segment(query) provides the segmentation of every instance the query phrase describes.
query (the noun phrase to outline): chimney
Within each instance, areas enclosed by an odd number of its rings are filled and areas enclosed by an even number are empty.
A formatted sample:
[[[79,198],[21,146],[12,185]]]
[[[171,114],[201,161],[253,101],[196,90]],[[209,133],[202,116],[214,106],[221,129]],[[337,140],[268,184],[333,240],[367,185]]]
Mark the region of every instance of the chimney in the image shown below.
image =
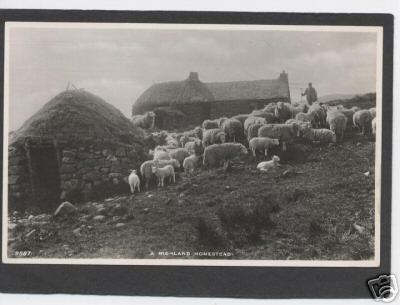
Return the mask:
[[[193,81],[199,81],[199,79],[198,72],[190,72],[188,80]]]
[[[284,80],[282,81],[288,82],[288,75],[285,71],[284,69],[281,74],[280,72],[280,74],[279,79]]]

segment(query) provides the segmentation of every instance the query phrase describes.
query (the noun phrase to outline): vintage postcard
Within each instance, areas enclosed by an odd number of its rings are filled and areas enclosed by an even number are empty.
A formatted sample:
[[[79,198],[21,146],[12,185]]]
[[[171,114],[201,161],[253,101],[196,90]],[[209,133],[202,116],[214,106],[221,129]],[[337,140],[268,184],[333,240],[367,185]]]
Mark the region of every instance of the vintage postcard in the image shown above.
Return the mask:
[[[252,266],[379,267],[381,254],[381,188],[383,28],[379,26],[345,26],[144,23],[5,22],[3,180],[2,259],[5,264],[55,264]]]

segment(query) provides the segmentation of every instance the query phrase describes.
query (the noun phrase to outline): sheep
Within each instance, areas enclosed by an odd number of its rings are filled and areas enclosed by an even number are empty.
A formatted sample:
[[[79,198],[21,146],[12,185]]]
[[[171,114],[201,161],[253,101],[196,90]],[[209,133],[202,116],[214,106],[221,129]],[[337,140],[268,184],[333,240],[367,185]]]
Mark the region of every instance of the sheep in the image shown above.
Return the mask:
[[[346,130],[347,119],[345,115],[339,111],[335,110],[328,110],[327,115],[326,121],[329,126],[329,129],[335,133],[337,137],[337,141],[342,141],[343,139],[345,128]]]
[[[139,193],[140,191],[140,180],[137,174],[137,171],[135,170],[131,170],[131,172],[128,178],[128,182],[130,187],[131,193],[134,194],[136,187]]]
[[[180,147],[185,147],[186,143],[195,141],[199,138],[195,137],[191,137],[185,134],[183,134],[179,139]]]
[[[296,114],[295,119],[298,121],[306,122],[310,122],[313,125],[317,124],[316,123],[316,116],[317,116],[316,112],[306,113],[301,112]]]
[[[170,160],[171,158],[169,154],[165,148],[158,146],[157,146],[154,151],[153,161],[154,160]]]
[[[278,102],[275,108],[275,117],[277,118],[278,122],[282,123],[291,118],[293,118],[292,116],[293,112],[293,108],[291,104],[282,102]]]
[[[169,160],[158,160],[154,162],[155,166],[159,167],[163,167],[167,165],[172,165],[175,169],[179,169],[181,167],[181,163],[176,159],[173,158]]]
[[[376,107],[373,107],[369,109],[370,114],[371,112],[372,118],[374,118],[376,117]]]
[[[180,164],[183,164],[184,159],[188,156],[189,156],[189,152],[184,148],[178,148],[168,151],[170,158],[176,159]]]
[[[202,154],[204,149],[203,148],[202,143],[201,141],[197,139],[197,140],[189,142],[188,141],[185,145],[185,149],[189,152],[189,154],[201,155]]]
[[[315,118],[315,120],[314,127],[319,128],[321,128],[325,126],[326,117],[326,113],[325,108],[320,105],[319,103],[315,102],[309,107],[308,112],[310,114],[314,114]]]
[[[132,123],[135,127],[140,127],[144,129],[154,129],[155,119],[156,116],[154,112],[147,112],[143,115],[133,115],[131,119]]]
[[[259,117],[249,116],[244,122],[244,134],[247,138],[248,129],[250,125],[259,123],[260,124],[267,124],[267,123],[266,119]]]
[[[206,130],[219,128],[219,124],[218,122],[214,120],[215,121],[209,120],[205,120],[204,122],[203,120],[202,126],[203,130]]]
[[[279,145],[279,140],[277,139],[273,139],[266,137],[254,137],[256,138],[252,138],[249,142],[249,148],[252,152],[254,157],[256,156],[256,151],[259,150],[263,150],[266,157],[268,153],[268,150],[270,147]]]
[[[243,135],[243,126],[239,120],[235,119],[225,119],[222,124],[222,125],[221,129],[225,132],[227,141],[231,141],[235,142],[241,140],[241,139]]]
[[[354,106],[350,109],[353,110],[355,112],[359,111],[360,109],[361,111],[361,108],[357,106]]]
[[[230,118],[235,119],[236,119],[240,121],[242,124],[243,125],[244,125],[244,121],[251,115],[248,114],[240,114],[236,115]]]
[[[261,110],[255,110],[250,113],[250,116],[264,118],[266,121],[266,123],[274,123],[276,118],[274,114],[270,112],[265,112]]]
[[[149,160],[144,162],[143,162],[140,167],[140,172],[143,180],[144,178],[145,182],[145,188],[147,189],[149,188],[149,184],[153,175],[152,171],[152,167],[155,166],[155,161],[153,160]]]
[[[286,121],[285,124],[297,124],[295,125],[299,126],[300,131],[308,128],[312,128],[312,126],[311,122],[307,121],[301,121],[294,119],[290,119]]]
[[[261,162],[257,165],[257,169],[263,172],[266,172],[273,168],[280,166],[279,161],[280,163],[280,159],[279,157],[274,155],[270,161],[265,161]]]
[[[159,168],[155,166],[152,166],[152,173],[157,177],[158,183],[157,185],[161,187],[163,187],[165,178],[170,178],[170,182],[176,183],[175,182],[175,174],[174,167],[171,165],[166,165],[165,167]]]
[[[197,155],[193,154],[185,158],[183,162],[183,167],[186,175],[188,175],[188,176],[193,173],[196,168],[200,157]]]
[[[219,143],[224,143],[226,138],[226,135],[224,131],[218,128],[214,129],[212,129],[204,130],[203,135],[202,144],[204,148],[208,146],[209,145]]]
[[[332,130],[326,129],[313,129],[309,128],[302,131],[302,138],[308,141],[312,142],[317,141],[321,143],[336,143],[337,139],[336,135]]]
[[[228,119],[227,117],[224,117],[214,120],[215,121],[218,123],[218,128],[223,129],[222,127],[224,122]]]
[[[282,148],[285,152],[286,148],[286,142],[292,142],[295,138],[299,136],[300,131],[300,127],[296,124],[265,124],[265,125],[261,127],[258,131],[258,137],[267,137],[271,138],[278,139],[282,142]]]
[[[267,112],[273,114],[275,114],[276,103],[274,102],[267,104],[262,110],[263,112]]]
[[[348,109],[344,108],[342,109],[338,109],[338,111],[342,113],[346,116],[347,120],[347,125],[346,125],[348,129],[351,129],[352,125],[353,118],[355,111],[352,109]]]
[[[248,143],[252,138],[257,137],[258,133],[258,130],[265,124],[260,123],[257,123],[250,125],[247,130],[247,137]]]
[[[372,134],[375,135],[376,135],[376,118],[377,117],[373,118],[372,122],[371,126],[372,124]]]
[[[245,146],[239,143],[225,143],[221,144],[214,144],[207,147],[205,149],[203,157],[203,165],[209,169],[221,166],[221,163],[223,163],[225,169],[226,169],[230,160],[243,154],[247,154],[248,152]]]
[[[372,121],[372,116],[369,110],[360,110],[353,114],[353,122],[354,126],[358,128],[358,130],[362,132],[362,134],[366,135],[371,133]]]

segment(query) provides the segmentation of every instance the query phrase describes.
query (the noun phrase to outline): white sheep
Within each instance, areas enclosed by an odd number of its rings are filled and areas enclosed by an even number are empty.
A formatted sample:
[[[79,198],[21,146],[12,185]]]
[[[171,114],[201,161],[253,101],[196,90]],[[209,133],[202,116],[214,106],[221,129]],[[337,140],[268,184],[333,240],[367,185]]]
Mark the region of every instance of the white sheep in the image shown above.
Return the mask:
[[[194,154],[192,154],[184,159],[183,163],[183,167],[186,174],[188,175],[192,174],[195,170],[197,166],[200,156],[198,156]]]
[[[267,124],[267,120],[266,119],[261,117],[249,116],[244,122],[244,134],[247,138],[248,130],[248,129],[251,125],[256,124]]]
[[[374,119],[376,116],[376,107],[373,107],[369,109],[369,111]]]
[[[372,125],[372,119],[373,119],[372,115],[370,111],[363,109],[365,110],[360,110],[353,114],[353,122],[354,126],[358,128],[364,135],[370,134]]]
[[[155,166],[155,161],[153,160],[149,160],[144,162],[143,162],[140,167],[140,172],[143,180],[144,178],[145,182],[145,188],[147,189],[149,188],[149,184],[153,175],[152,171],[152,167]]]
[[[329,126],[331,131],[332,131],[336,134],[337,140],[338,141],[342,141],[344,136],[345,128],[346,130],[347,119],[345,115],[339,111],[337,110],[328,110],[327,115],[326,121]]]
[[[252,152],[254,157],[256,156],[256,151],[260,151],[260,150],[264,151],[266,157],[268,153],[268,149],[272,147],[273,146],[278,146],[279,144],[279,140],[266,137],[255,137],[250,140],[249,144],[249,148]]]
[[[308,128],[310,129],[304,129],[302,132],[302,138],[308,141],[312,142],[316,141],[322,143],[336,143],[337,139],[336,135],[332,130],[326,129],[314,129]]]
[[[202,143],[203,147],[207,147],[208,145],[220,143],[224,143],[226,139],[226,135],[224,131],[218,128],[214,128],[216,129],[208,129],[203,131],[203,136]]]
[[[377,117],[373,118],[372,123],[372,134],[375,135],[376,135],[376,118]]]
[[[214,144],[209,146],[205,148],[203,158],[203,165],[209,169],[219,167],[222,163],[224,166],[225,169],[229,161],[234,158],[239,156],[242,154],[247,154],[248,152],[245,146],[241,144],[237,143],[224,143],[222,144]]]
[[[261,127],[258,131],[258,137],[267,137],[277,139],[279,139],[282,144],[282,148],[284,152],[286,149],[286,142],[291,143],[294,139],[300,135],[300,128],[297,124],[293,123],[294,124],[266,124]]]
[[[295,119],[298,121],[306,122],[310,122],[311,124],[315,124],[315,119],[316,121],[317,116],[316,112],[313,112],[307,113],[300,112],[296,114]]]
[[[154,152],[153,160],[170,160],[171,158],[166,148],[164,148],[157,146],[154,151]]]
[[[166,165],[165,167],[159,168],[155,166],[152,166],[152,169],[153,175],[154,173],[157,178],[158,183],[157,185],[161,187],[163,187],[165,178],[169,178],[171,183],[172,182],[175,183],[175,174],[174,167],[171,165]]]
[[[258,169],[263,172],[266,172],[275,167],[280,166],[279,161],[280,163],[280,159],[279,157],[274,155],[270,161],[265,161],[261,162],[257,165],[257,169]]]
[[[163,167],[167,165],[172,165],[175,169],[179,169],[181,167],[181,163],[176,159],[173,158],[169,160],[158,160],[154,162],[155,165],[160,168],[161,167]]]
[[[140,191],[140,180],[137,174],[137,171],[135,170],[131,170],[131,172],[128,178],[128,182],[130,187],[131,193],[134,194],[136,187],[139,193]]]

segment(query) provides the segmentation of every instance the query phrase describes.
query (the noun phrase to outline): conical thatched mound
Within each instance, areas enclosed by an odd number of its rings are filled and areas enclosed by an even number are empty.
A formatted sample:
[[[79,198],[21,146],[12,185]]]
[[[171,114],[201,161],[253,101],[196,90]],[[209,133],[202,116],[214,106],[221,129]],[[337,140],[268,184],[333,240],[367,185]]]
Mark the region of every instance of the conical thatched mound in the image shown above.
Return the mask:
[[[140,142],[143,138],[143,134],[141,130],[135,129],[131,123],[120,111],[97,96],[84,90],[67,90],[57,95],[23,124],[21,128],[14,133],[13,139],[17,139],[23,137],[46,137],[59,138],[64,140],[89,138],[108,139],[129,144],[133,142]]]

